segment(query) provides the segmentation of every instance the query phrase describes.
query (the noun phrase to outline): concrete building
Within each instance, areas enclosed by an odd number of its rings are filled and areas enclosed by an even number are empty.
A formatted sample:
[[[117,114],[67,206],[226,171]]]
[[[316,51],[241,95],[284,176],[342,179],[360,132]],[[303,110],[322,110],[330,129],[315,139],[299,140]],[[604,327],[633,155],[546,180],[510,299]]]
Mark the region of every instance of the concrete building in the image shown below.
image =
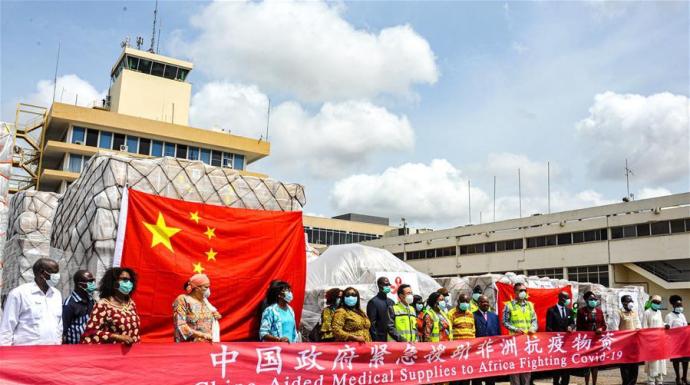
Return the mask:
[[[392,230],[396,230],[398,228],[390,226],[388,218],[376,217],[366,215],[350,213],[330,218],[303,215],[303,222],[308,242],[315,246],[319,251],[323,251],[327,246],[362,242],[380,238]]]
[[[144,157],[169,156],[192,160],[198,160],[211,165],[237,169],[241,174],[267,177],[262,174],[248,171],[247,166],[270,154],[270,144],[264,140],[239,136],[220,131],[190,127],[188,123],[192,85],[186,80],[194,64],[158,54],[125,47],[111,70],[111,85],[106,100],[90,102],[91,108],[55,102],[49,108],[20,104],[17,109],[15,142],[17,147],[13,161],[15,170],[10,188],[14,192],[33,188],[45,191],[61,192],[77,178],[87,160],[100,149]]]
[[[610,287],[629,285],[643,285],[649,293],[662,295],[667,300],[669,295],[676,293],[690,301],[690,193],[673,195],[550,214],[402,236],[389,237],[368,241],[363,244],[387,249],[417,269],[436,277],[460,276],[512,272],[566,279],[581,282],[594,282]]]

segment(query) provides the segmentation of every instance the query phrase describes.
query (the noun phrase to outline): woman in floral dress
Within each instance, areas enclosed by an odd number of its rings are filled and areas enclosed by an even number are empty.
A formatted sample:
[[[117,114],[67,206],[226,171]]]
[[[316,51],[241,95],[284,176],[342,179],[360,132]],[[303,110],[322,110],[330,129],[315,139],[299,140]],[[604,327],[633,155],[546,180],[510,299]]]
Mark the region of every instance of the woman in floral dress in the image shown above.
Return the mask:
[[[212,307],[208,301],[210,294],[210,279],[204,274],[195,274],[185,283],[184,288],[187,294],[182,294],[177,297],[173,303],[174,338],[175,342],[212,342],[213,338],[213,325],[216,320],[220,318],[220,314]]]

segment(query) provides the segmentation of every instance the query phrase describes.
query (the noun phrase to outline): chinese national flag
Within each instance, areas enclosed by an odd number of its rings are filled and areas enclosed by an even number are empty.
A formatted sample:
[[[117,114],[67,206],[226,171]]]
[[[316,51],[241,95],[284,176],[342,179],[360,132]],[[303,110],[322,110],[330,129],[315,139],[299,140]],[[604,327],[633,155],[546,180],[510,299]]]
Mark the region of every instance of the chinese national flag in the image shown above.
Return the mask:
[[[528,296],[528,301],[532,302],[537,316],[538,326],[538,331],[542,332],[546,331],[546,315],[548,308],[556,305],[558,301],[558,294],[562,291],[568,293],[572,301],[572,290],[570,285],[558,288],[527,288]],[[496,282],[498,312],[501,334],[509,334],[508,330],[504,327],[502,321],[504,308],[506,303],[511,301],[515,298],[513,285],[499,282]]]
[[[195,273],[207,273],[211,282],[211,295],[209,300],[223,316],[220,322],[222,341],[256,340],[258,335],[258,309],[270,282],[275,279],[287,281],[292,287],[294,299],[291,305],[295,311],[298,325],[303,303],[306,272],[305,242],[301,212],[284,212],[241,209],[189,202],[152,195],[129,189],[127,202],[123,202],[122,219],[126,214],[126,227],[123,235],[120,230],[115,260],[118,265],[118,250],[122,249],[120,266],[133,268],[139,276],[134,298],[141,321],[141,337],[144,342],[169,342],[173,340],[173,316],[172,303],[178,295],[184,293],[183,285]]]

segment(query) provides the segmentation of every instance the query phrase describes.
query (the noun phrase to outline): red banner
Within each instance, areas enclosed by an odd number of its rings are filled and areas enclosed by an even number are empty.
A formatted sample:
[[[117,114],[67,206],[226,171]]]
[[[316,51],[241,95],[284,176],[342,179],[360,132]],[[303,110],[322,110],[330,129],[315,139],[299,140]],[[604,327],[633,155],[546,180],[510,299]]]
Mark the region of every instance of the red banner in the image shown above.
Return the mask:
[[[534,304],[534,308],[537,315],[538,325],[538,331],[546,331],[546,313],[549,308],[556,305],[558,301],[558,294],[562,291],[566,292],[572,297],[571,285],[558,288],[528,288],[528,300]],[[506,303],[511,301],[515,298],[513,285],[499,282],[496,282],[497,293],[498,317],[499,315],[501,334],[509,334],[508,330],[503,325],[502,320],[504,308]]]
[[[211,385],[363,385],[368,384],[415,385],[547,370],[556,370],[629,363],[690,356],[690,327],[666,330],[662,328],[607,333],[597,336],[592,332],[554,333],[541,333],[531,336],[499,336],[452,342],[407,344],[403,343],[351,344],[333,343],[309,344],[232,343],[139,344],[129,347],[118,345],[85,345],[0,347],[0,384],[78,384],[93,383]]]
[[[173,342],[173,324],[172,303],[177,296],[183,293],[183,285],[194,273],[201,272],[208,275],[211,281],[211,302],[223,316],[220,322],[222,341],[258,340],[258,310],[271,280],[280,279],[289,282],[293,289],[294,299],[291,305],[294,309],[301,309],[303,304],[306,270],[305,246],[301,212],[281,212],[232,208],[189,202],[152,195],[129,189],[126,226],[120,266],[133,268],[139,276],[134,299],[142,321],[141,330],[143,341]],[[301,312],[296,311],[297,323]]]

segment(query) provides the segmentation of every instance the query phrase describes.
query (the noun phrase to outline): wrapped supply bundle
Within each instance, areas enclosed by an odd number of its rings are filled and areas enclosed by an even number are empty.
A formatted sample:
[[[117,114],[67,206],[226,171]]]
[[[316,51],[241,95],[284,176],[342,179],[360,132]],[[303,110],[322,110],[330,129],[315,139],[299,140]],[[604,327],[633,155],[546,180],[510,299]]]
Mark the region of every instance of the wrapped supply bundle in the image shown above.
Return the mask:
[[[9,210],[8,194],[12,168],[12,155],[13,137],[7,125],[3,122],[0,131],[0,289],[3,285],[2,276],[4,250],[8,220]]]

